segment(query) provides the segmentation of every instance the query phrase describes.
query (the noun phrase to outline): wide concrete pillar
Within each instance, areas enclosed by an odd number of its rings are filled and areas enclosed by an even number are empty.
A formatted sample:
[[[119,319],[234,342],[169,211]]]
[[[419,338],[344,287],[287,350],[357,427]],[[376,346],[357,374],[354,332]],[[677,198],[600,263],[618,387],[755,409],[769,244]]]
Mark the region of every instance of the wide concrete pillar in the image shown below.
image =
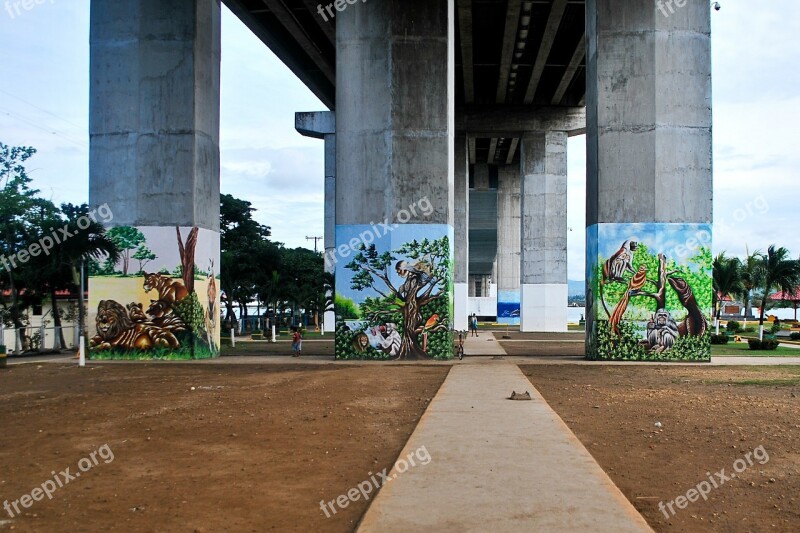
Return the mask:
[[[521,196],[521,318],[520,331],[562,332],[567,330],[567,302],[568,298],[567,265],[567,132],[538,132],[525,134],[521,143],[520,171],[522,175]]]
[[[335,113],[328,111],[320,112],[299,112],[295,114],[295,129],[303,136],[324,140],[324,234],[323,241],[325,250],[324,254],[325,260],[324,268],[326,273],[335,274],[335,207],[336,177],[336,130]],[[323,333],[335,331],[335,313],[332,309],[324,311],[322,329]],[[334,294],[330,290],[327,297],[332,298]]]
[[[115,356],[127,351],[167,350],[181,357],[205,357],[217,354],[220,327],[219,248],[219,147],[220,7],[219,0],[125,0],[111,2],[93,1],[91,5],[90,72],[90,205],[107,207],[114,215],[110,235],[121,244],[124,259],[113,265],[93,265],[90,281],[90,335],[96,332],[95,323],[115,318],[114,327],[97,333],[95,350]],[[124,335],[118,329],[136,330],[136,334]]]
[[[668,359],[706,359],[710,354],[703,315],[710,315],[711,299],[710,262],[712,207],[712,141],[710,9],[708,2],[689,2],[681,5],[643,0],[587,0],[587,356],[601,358]],[[682,327],[678,340],[671,332],[669,342],[652,343],[664,337],[650,322],[659,308],[668,312],[661,322],[684,324],[688,316],[692,327]],[[619,299],[633,291],[628,303]],[[619,325],[611,315],[623,316]],[[659,332],[648,339],[648,331]],[[645,287],[636,288],[644,278]],[[641,270],[638,280],[631,279]]]
[[[453,322],[455,330],[468,330],[469,301],[469,289],[468,285],[469,275],[469,165],[467,139],[466,135],[456,135],[455,138],[454,155],[454,246],[454,312]]]
[[[337,93],[336,282],[337,304],[337,357],[407,359],[452,358],[452,344],[448,331],[453,325],[452,282],[454,200],[453,179],[454,151],[454,0],[410,0],[360,3],[339,13],[336,20]]]
[[[512,166],[502,166],[498,170],[497,207],[497,256],[494,277],[494,281],[497,286],[497,323],[519,325],[520,315],[520,176],[519,169]]]

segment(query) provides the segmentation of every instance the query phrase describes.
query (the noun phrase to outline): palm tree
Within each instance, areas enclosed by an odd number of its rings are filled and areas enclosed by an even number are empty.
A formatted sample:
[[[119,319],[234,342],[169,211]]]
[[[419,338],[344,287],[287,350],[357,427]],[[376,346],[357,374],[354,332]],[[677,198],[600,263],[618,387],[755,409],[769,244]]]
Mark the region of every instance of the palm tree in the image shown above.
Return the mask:
[[[760,251],[756,251],[751,254],[748,252],[745,260],[741,264],[741,270],[740,274],[741,284],[741,289],[737,294],[741,297],[745,311],[744,318],[744,327],[747,328],[747,317],[750,313],[751,309],[751,296],[753,292],[761,283],[760,275],[761,271],[760,266],[763,259],[763,255]]]
[[[62,203],[61,210],[68,221],[66,225],[72,236],[55,247],[48,256],[41,256],[37,270],[38,286],[44,288],[51,299],[54,325],[60,333],[59,338],[60,346],[65,346],[60,313],[56,299],[56,291],[76,289],[79,295],[84,291],[84,287],[79,286],[80,272],[89,259],[98,260],[108,258],[113,262],[117,261],[120,254],[117,246],[107,235],[104,225],[90,218],[87,204],[77,206]],[[51,221],[45,227],[46,233],[64,225],[62,221]],[[79,318],[81,325],[85,326],[83,305],[79,308]],[[81,218],[86,224],[77,225]]]
[[[743,286],[741,277],[742,267],[741,261],[735,257],[726,257],[724,251],[716,256],[713,262],[713,279],[714,297],[716,305],[715,324],[716,322],[716,334],[719,335],[719,325],[721,309],[721,300],[726,296],[730,294],[738,294],[742,292]]]
[[[759,339],[763,341],[763,325],[767,299],[774,288],[784,292],[792,292],[800,282],[800,261],[789,259],[789,251],[784,247],[777,248],[772,244],[768,249],[767,254],[762,256],[760,271],[764,292],[762,296],[759,323]]]

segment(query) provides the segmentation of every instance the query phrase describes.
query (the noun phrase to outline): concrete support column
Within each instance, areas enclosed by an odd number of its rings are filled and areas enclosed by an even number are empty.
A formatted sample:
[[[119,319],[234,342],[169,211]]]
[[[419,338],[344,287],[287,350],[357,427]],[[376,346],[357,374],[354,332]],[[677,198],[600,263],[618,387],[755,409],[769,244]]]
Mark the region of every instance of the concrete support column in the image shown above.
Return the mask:
[[[679,6],[665,2],[614,0],[586,0],[587,61],[587,356],[613,359],[617,353],[593,353],[593,346],[610,346],[608,336],[631,336],[629,346],[639,342],[639,352],[624,354],[630,358],[659,358],[671,347],[652,345],[643,333],[648,320],[657,309],[669,307],[661,288],[687,299],[690,291],[703,314],[710,314],[711,286],[704,264],[711,245],[712,197],[712,141],[710,9],[708,2],[689,2]],[[622,317],[622,327],[610,322],[618,297],[632,281],[633,272],[643,269],[648,281],[642,290],[657,297],[632,296]],[[689,340],[676,344],[680,353],[671,353],[669,359],[696,358],[699,344]],[[705,330],[698,315],[693,308],[691,335],[701,336]],[[688,308],[681,305],[666,310],[678,323],[686,317]],[[695,280],[687,289],[674,279]],[[657,267],[661,254],[670,267]],[[592,344],[599,334],[603,342]],[[660,273],[669,270],[666,280]]]
[[[467,138],[464,134],[455,136],[454,185],[454,252],[455,256],[454,267],[454,313],[453,322],[455,330],[468,330],[469,289],[468,284],[469,272],[469,168]]]
[[[451,358],[453,349],[446,330],[452,328],[452,278],[454,202],[454,0],[408,0],[360,3],[339,13],[336,20],[337,99],[336,276],[337,297],[349,299],[347,315],[336,316],[349,321],[341,332],[337,329],[337,357],[410,359]],[[357,344],[369,339],[369,347]]]
[[[320,112],[299,112],[295,114],[295,128],[301,135],[324,140],[324,235],[323,240],[325,251],[325,272],[329,274],[335,274],[335,205],[336,183],[336,128],[335,113],[328,111]],[[322,328],[324,332],[335,332],[335,314],[332,309],[324,312]],[[327,296],[333,297],[332,290]]]
[[[121,315],[126,308],[134,324],[145,321],[154,325],[148,334],[136,336],[137,348],[167,348],[186,358],[216,356],[220,329],[219,176],[220,0],[128,0],[110,2],[92,1],[90,20],[90,179],[89,202],[93,207],[106,205],[113,212],[112,231],[132,246],[124,252],[128,257],[145,248],[157,257],[147,261],[145,272],[155,273],[144,279],[134,259],[103,267],[125,277],[90,277],[89,328],[92,337],[99,302],[104,300],[105,315]],[[166,294],[170,283],[181,294],[197,294],[182,304]],[[109,338],[110,349],[123,351],[132,348]],[[187,319],[200,313],[194,306],[202,305],[203,323]],[[190,331],[175,331],[176,324],[184,324]],[[191,262],[199,267],[191,275]]]
[[[521,262],[521,331],[562,332],[567,330],[567,302],[568,298],[567,267],[567,133],[562,132],[527,133],[522,140],[520,165],[522,177],[521,196],[522,209],[521,224],[522,241]]]
[[[520,313],[520,169],[510,166],[499,167],[498,174],[497,203],[497,255],[495,272],[493,281],[497,286],[497,322],[505,324],[519,324]]]

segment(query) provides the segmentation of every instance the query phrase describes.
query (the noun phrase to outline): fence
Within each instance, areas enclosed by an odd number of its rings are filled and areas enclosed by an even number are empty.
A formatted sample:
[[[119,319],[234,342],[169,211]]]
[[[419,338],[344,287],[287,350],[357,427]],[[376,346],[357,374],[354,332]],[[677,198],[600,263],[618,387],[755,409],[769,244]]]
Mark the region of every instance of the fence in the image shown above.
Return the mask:
[[[25,351],[46,351],[62,349],[76,349],[79,342],[79,328],[77,324],[67,324],[61,328],[40,326],[30,326],[22,328],[5,328],[0,325],[0,338],[3,344],[7,347],[8,353],[21,353]],[[58,329],[63,329],[64,340],[66,345],[61,345]]]

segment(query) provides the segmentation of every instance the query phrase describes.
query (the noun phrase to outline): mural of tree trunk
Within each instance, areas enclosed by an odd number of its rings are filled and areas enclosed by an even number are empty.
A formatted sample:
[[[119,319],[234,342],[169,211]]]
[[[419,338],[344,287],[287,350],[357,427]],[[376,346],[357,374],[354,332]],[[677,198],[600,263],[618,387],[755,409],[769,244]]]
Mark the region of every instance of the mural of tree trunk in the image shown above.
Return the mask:
[[[183,282],[188,292],[191,293],[194,291],[194,275],[195,251],[199,229],[198,227],[193,227],[190,231],[185,244],[183,243],[180,228],[176,226],[176,230],[180,257],[182,268],[182,276]]]

